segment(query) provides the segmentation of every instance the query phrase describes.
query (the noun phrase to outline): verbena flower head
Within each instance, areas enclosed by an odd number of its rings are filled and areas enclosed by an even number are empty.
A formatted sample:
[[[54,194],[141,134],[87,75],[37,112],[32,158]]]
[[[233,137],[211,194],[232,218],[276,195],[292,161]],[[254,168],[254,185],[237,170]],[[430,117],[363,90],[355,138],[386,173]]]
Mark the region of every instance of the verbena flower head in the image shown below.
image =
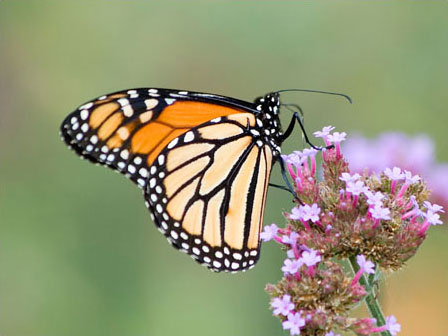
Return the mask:
[[[380,134],[377,138],[368,139],[360,135],[352,134],[343,145],[344,158],[350,163],[350,171],[361,174],[365,172],[381,174],[384,169],[396,166],[402,168],[407,180],[410,176],[415,179],[420,177],[424,178],[431,192],[430,199],[433,202],[448,206],[448,164],[435,162],[435,146],[432,139],[426,135],[421,135],[411,136],[397,132],[388,132]],[[410,180],[407,182],[414,182]]]
[[[388,330],[392,334],[399,332],[399,324],[391,317],[386,324],[378,327],[376,320],[371,318],[358,319],[349,317],[350,310],[368,294],[359,279],[376,272],[378,268],[389,270],[399,269],[417,250],[424,240],[429,226],[441,224],[439,212],[443,212],[443,207],[428,202],[429,193],[422,178],[395,166],[383,168],[381,174],[352,172],[338,144],[346,138],[346,133],[330,133],[335,128],[328,126],[314,135],[322,138],[327,145],[334,143],[334,148],[322,151],[322,180],[317,179],[315,152],[304,150],[291,156],[284,156],[291,177],[295,183],[295,191],[299,198],[290,213],[285,214],[287,224],[284,228],[275,230],[271,228],[265,229],[262,238],[274,239],[284,247],[287,256],[281,269],[285,276],[275,285],[268,285],[266,289],[272,298],[271,303],[275,314],[281,318],[284,328],[294,334],[326,336],[339,331],[350,330],[362,335],[367,335],[378,330]],[[360,268],[355,275],[348,275],[336,260],[345,258],[355,258]],[[293,308],[286,315],[276,313],[281,301]]]

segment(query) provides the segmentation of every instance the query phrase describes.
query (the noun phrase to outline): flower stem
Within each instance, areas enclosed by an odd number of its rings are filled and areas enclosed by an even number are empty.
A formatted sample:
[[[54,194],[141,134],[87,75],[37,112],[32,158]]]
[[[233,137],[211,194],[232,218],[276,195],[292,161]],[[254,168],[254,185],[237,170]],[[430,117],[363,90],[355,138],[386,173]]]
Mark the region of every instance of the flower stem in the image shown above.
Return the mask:
[[[377,322],[377,325],[382,326],[386,324],[385,318],[378,301],[376,300],[372,285],[368,281],[364,273],[359,280],[360,284],[364,287],[368,294],[365,299],[365,302],[370,312],[371,316],[375,318]],[[359,270],[355,255],[349,258],[350,265],[356,274]],[[390,331],[385,331],[381,332],[381,336],[391,336]]]

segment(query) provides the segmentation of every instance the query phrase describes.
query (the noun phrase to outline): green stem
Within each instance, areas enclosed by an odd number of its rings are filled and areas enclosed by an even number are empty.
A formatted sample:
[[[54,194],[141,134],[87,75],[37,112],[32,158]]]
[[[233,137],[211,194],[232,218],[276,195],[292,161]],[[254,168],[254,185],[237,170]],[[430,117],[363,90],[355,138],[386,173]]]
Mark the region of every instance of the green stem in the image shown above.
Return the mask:
[[[376,300],[373,288],[367,279],[364,273],[359,280],[360,284],[364,287],[368,294],[365,299],[365,302],[370,312],[371,316],[375,318],[378,326],[382,326],[386,324],[385,318],[378,301]],[[349,258],[350,264],[356,275],[359,269],[355,255]],[[384,331],[380,333],[383,336],[391,336],[390,331]]]

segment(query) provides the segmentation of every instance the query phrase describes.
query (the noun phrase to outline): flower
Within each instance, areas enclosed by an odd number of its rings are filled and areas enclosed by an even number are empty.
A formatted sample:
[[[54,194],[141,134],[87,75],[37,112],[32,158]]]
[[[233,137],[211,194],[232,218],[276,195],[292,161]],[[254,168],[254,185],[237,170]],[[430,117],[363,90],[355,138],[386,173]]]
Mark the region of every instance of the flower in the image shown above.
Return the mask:
[[[380,205],[382,204],[376,204],[374,207],[369,209],[369,211],[373,218],[377,219],[378,220],[389,220],[391,219],[390,215],[390,211],[388,208],[384,208]]]
[[[286,294],[282,296],[282,298],[277,297],[272,300],[271,303],[271,307],[275,309],[273,311],[274,315],[281,315],[288,316],[289,313],[293,310],[295,306],[294,305],[291,301],[291,296],[287,294]]]
[[[319,151],[313,148],[305,148],[304,150],[303,148],[302,154],[302,158],[310,157],[314,157],[317,153]]]
[[[282,323],[283,329],[288,330],[289,330],[291,335],[300,335],[300,330],[305,324],[305,319],[299,314],[301,313],[289,313],[287,319]]]
[[[289,235],[284,235],[282,239],[283,243],[286,244],[295,245],[297,242],[297,238],[298,240],[299,234],[297,232],[291,231]]]
[[[289,217],[294,220],[301,220],[303,217],[303,209],[300,205],[300,207],[294,207],[291,211],[291,213]]]
[[[444,213],[443,206],[437,205],[438,204],[433,204],[428,201],[424,201],[423,203],[427,210],[432,211],[434,213],[440,212]]]
[[[330,134],[331,127],[315,134],[322,137],[327,147],[322,152],[322,174],[317,174],[315,152],[306,150],[293,154],[307,159],[299,166],[293,167],[288,163],[288,170],[293,180],[300,179],[294,187],[298,198],[289,214],[284,214],[287,222],[281,232],[284,237],[274,236],[275,240],[282,243],[287,256],[282,265],[283,277],[277,284],[265,286],[271,297],[271,306],[282,322],[284,329],[288,329],[293,336],[298,334],[336,336],[331,330],[351,331],[360,335],[368,335],[389,330],[395,336],[401,328],[394,317],[390,317],[379,327],[375,318],[355,318],[348,314],[360,302],[365,301],[371,311],[379,311],[377,303],[366,300],[367,295],[377,295],[366,274],[375,274],[377,269],[397,270],[416,253],[423,241],[430,226],[441,224],[440,215],[444,207],[427,202],[429,192],[423,179],[413,171],[400,168],[392,163],[390,168],[381,167],[382,174],[369,173],[365,171],[361,174],[353,171],[343,155],[339,142],[346,138],[344,133]],[[358,270],[354,276],[338,263],[338,259],[347,257],[353,268]],[[369,150],[369,155],[381,162],[377,153]],[[381,321],[385,320],[382,314],[373,313]],[[330,146],[330,138],[335,146]]]
[[[356,258],[359,269],[355,275],[351,283],[352,288],[356,288],[358,282],[361,277],[364,273],[371,274],[375,273],[374,267],[375,267],[374,263],[370,261],[367,260],[364,255],[358,255]]]
[[[401,326],[397,321],[394,315],[391,316],[387,316],[386,319],[386,327],[387,329],[392,335],[393,336],[397,335],[401,330]]]
[[[317,251],[310,249],[309,251],[305,251],[303,252],[301,258],[298,260],[300,261],[308,267],[314,266],[322,260],[321,256],[319,255]]]
[[[425,216],[428,223],[432,225],[439,225],[444,223],[440,220],[440,215],[429,210],[428,211],[426,214],[423,215]]]
[[[416,175],[413,176],[411,172],[407,170],[405,170],[404,173],[405,183],[410,185],[413,184],[414,184],[421,180],[420,176]]]
[[[283,271],[284,275],[290,274],[294,274],[298,272],[299,268],[302,266],[302,262],[300,260],[296,260],[286,259],[285,258],[283,267],[280,269]]]
[[[327,336],[340,336],[340,334],[336,334],[332,331],[329,332],[324,335]]]
[[[386,168],[384,171],[384,173],[389,179],[394,180],[401,180],[405,177],[400,168],[396,167],[392,168],[394,169]]]
[[[370,191],[368,190],[364,192],[364,194],[367,198],[367,203],[370,205],[374,206],[378,205],[382,206],[382,201],[384,198],[385,197],[383,193],[379,192],[379,191],[374,194]]]
[[[294,165],[295,166],[300,166],[304,161],[305,160],[302,156],[300,151],[295,151],[295,152],[288,155],[281,155],[282,159],[288,164]]]
[[[319,219],[319,215],[321,211],[321,210],[317,204],[312,204],[311,206],[307,204],[302,206],[301,205],[302,219],[305,221],[311,220],[314,223],[318,221]]]
[[[272,224],[264,227],[264,231],[260,233],[260,238],[265,242],[272,240],[277,234],[278,230],[278,226],[276,224]]]
[[[332,134],[328,135],[328,140],[332,143],[339,143],[345,140],[347,134],[344,132],[335,132]]]
[[[339,179],[347,183],[350,182],[354,182],[358,180],[361,176],[360,175],[356,173],[353,176],[349,174],[351,173],[343,172],[345,173],[342,173],[340,178]]]
[[[335,129],[335,127],[331,126],[325,126],[327,127],[323,127],[322,131],[317,131],[312,134],[316,137],[323,137],[321,138],[328,136],[333,129]]]
[[[365,183],[361,181],[351,182],[352,181],[348,182],[346,187],[346,191],[349,192],[354,195],[357,196],[361,194],[368,190],[368,188],[363,184]]]
[[[364,255],[358,255],[356,258],[358,264],[360,268],[364,273],[371,274],[375,273],[374,267],[375,267],[374,263],[370,261],[367,260]]]

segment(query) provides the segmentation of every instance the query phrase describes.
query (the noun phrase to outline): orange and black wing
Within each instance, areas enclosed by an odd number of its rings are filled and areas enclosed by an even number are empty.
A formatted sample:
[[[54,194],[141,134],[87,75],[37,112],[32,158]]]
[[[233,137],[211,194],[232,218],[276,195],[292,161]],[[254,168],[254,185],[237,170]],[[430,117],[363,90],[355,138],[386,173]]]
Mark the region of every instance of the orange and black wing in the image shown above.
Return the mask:
[[[261,230],[268,183],[272,165],[272,152],[269,146],[256,141],[250,131],[255,125],[255,117],[249,113],[237,113],[207,122],[172,140],[165,149],[161,152],[151,168],[145,195],[147,206],[150,210],[159,229],[175,247],[189,254],[199,262],[216,271],[241,271],[253,266],[258,259],[260,247],[259,235]]]
[[[78,155],[95,163],[105,165],[124,174],[144,189],[148,175],[148,169],[162,150],[166,147],[169,142],[194,127],[215,118],[240,112],[249,107],[248,103],[230,98],[212,95],[164,89],[135,89],[113,93],[100,97],[81,106],[67,117],[61,125],[61,134],[63,139]],[[220,100],[225,100],[228,104],[222,104]]]
[[[272,149],[259,136],[262,130],[257,130],[261,123],[255,116],[253,104],[222,96],[163,89],[134,89],[103,96],[81,106],[64,120],[61,129],[63,139],[79,155],[95,163],[102,164],[124,174],[144,190],[147,205],[156,224],[174,246],[188,253],[199,262],[217,271],[240,271],[251,267],[258,258],[260,245],[259,240],[268,182],[273,160]]]

